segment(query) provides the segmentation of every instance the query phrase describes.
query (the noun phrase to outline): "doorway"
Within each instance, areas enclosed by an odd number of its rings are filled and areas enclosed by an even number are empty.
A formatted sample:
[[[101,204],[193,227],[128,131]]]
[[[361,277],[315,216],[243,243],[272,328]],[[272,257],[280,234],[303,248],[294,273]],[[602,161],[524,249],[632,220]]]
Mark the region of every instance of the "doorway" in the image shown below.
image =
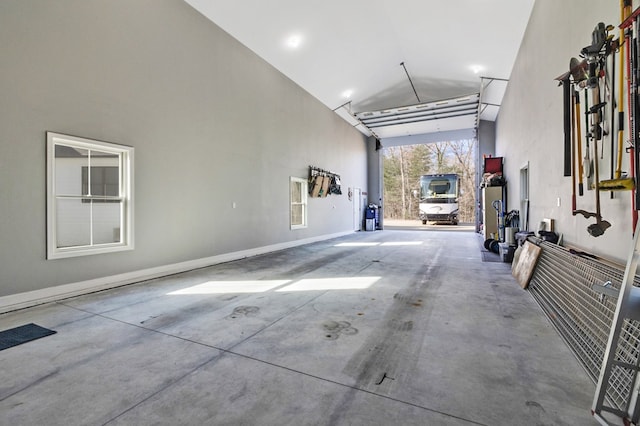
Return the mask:
[[[353,217],[353,229],[356,231],[361,231],[362,229],[363,208],[362,199],[362,194],[360,188],[354,188],[352,195]]]

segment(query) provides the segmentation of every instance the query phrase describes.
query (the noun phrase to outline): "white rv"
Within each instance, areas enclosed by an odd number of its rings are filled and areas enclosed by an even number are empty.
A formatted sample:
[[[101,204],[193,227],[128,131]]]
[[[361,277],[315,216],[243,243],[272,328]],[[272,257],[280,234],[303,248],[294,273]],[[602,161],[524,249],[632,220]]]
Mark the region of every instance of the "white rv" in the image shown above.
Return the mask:
[[[420,183],[419,217],[424,225],[428,222],[446,222],[454,225],[458,225],[458,208],[459,186],[459,178],[457,174],[431,174],[420,176]]]

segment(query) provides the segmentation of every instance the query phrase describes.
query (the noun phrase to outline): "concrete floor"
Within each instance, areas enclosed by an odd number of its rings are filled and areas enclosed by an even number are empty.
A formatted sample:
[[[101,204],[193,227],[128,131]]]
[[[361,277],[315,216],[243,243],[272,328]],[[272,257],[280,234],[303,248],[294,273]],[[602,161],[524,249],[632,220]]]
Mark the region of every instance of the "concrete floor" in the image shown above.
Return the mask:
[[[595,387],[528,293],[513,281],[508,263],[481,262],[481,238],[475,233],[431,227],[426,230],[391,230],[357,233],[349,236],[28,309],[0,315],[0,331],[31,322],[56,330],[56,334],[0,352],[0,425],[482,425],[597,425],[589,413]]]

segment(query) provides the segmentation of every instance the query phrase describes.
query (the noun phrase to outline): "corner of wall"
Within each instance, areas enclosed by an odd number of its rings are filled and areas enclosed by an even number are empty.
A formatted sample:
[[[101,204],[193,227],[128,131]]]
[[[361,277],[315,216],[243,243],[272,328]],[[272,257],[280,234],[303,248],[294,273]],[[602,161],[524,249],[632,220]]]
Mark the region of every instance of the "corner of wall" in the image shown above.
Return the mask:
[[[369,202],[372,202],[381,205],[383,201],[383,181],[382,164],[383,148],[378,139],[374,136],[367,137],[367,189]]]

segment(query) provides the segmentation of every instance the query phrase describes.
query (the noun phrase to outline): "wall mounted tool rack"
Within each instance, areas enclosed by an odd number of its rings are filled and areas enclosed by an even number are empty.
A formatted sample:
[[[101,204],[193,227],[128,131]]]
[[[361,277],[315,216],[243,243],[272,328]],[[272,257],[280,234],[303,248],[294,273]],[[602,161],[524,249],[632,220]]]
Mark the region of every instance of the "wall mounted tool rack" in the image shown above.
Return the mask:
[[[591,43],[580,51],[580,60],[573,56],[569,62],[569,70],[556,78],[563,90],[564,130],[564,176],[572,176],[572,216],[581,215],[586,219],[595,218],[597,223],[588,225],[587,230],[593,238],[602,235],[612,224],[601,216],[601,191],[609,191],[610,198],[615,198],[615,193],[621,191],[631,191],[632,207],[632,230],[637,223],[640,206],[640,192],[636,190],[637,180],[640,173],[640,39],[637,34],[640,27],[640,8],[632,12],[632,0],[620,0],[620,12],[621,24],[617,27],[599,22],[591,34]],[[595,212],[577,208],[577,197],[583,197],[585,188],[595,195]],[[600,173],[600,163],[608,156],[610,177],[603,179]],[[630,162],[628,172],[623,172],[622,160],[624,151],[629,153]],[[610,146],[609,154],[605,155],[604,146]],[[580,127],[584,121],[584,133]]]
[[[340,177],[338,174],[313,166],[309,166],[309,196],[314,197],[325,197],[330,194],[335,194],[337,195],[342,194]]]

